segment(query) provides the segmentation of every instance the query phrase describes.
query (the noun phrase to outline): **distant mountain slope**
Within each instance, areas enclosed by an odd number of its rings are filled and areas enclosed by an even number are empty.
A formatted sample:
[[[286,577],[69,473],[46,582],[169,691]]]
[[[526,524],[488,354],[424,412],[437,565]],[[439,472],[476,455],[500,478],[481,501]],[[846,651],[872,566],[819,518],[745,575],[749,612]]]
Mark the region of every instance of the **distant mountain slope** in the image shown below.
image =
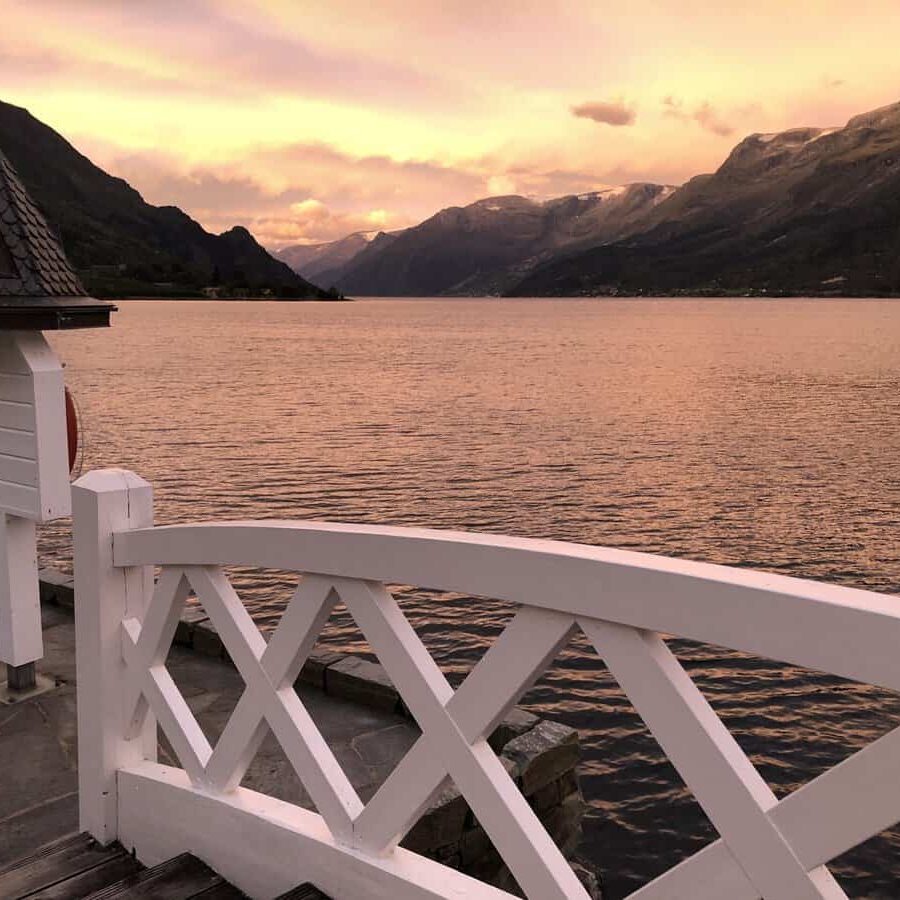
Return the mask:
[[[298,274],[314,281],[323,273],[343,269],[379,235],[377,231],[370,232],[357,232],[335,241],[304,245],[296,245],[284,248],[276,253],[276,257],[287,264]]]
[[[534,265],[565,248],[572,248],[617,239],[635,230],[660,202],[670,195],[673,189],[653,184],[634,184],[626,187],[539,202],[518,196],[486,198],[463,208],[446,208],[421,224],[396,235],[392,239],[375,241],[334,276],[334,282],[345,292],[383,296],[476,295],[497,294],[519,281]]]
[[[355,255],[346,261],[327,270],[322,271],[318,278],[321,283],[331,286],[341,286],[345,280],[350,278],[357,268],[364,268],[369,265],[371,260],[376,258],[401,235],[405,233],[405,229],[393,232],[380,232]]]
[[[900,103],[853,118],[843,129],[800,128],[773,135],[752,135],[739,144],[716,174],[695,177],[648,217],[641,232],[617,243],[558,258],[535,269],[508,291],[518,295],[749,293],[871,295],[900,294]]]
[[[0,101],[0,145],[51,224],[60,232],[68,255],[90,291],[98,295],[179,293],[214,284],[257,290],[269,288],[281,296],[320,297],[324,293],[267,253],[245,228],[237,227],[219,236],[211,234],[176,207],[152,207],[123,180],[109,176],[72,147],[65,139],[24,110]]]

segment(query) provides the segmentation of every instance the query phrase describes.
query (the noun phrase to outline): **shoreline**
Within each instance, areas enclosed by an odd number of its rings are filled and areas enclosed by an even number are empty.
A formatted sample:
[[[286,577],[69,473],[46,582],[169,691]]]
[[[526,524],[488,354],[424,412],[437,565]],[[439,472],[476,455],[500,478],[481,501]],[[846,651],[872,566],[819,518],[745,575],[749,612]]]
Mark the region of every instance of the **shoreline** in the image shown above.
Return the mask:
[[[214,302],[261,302],[284,303],[340,303],[355,302],[354,298],[290,298],[268,297],[207,297],[203,296],[197,297],[171,296],[131,296],[122,297],[109,297],[99,298],[113,302],[142,301],[177,301]]]
[[[311,298],[236,297],[135,296],[117,297],[103,297],[98,299],[116,303],[132,301],[235,303],[242,302],[265,303],[311,303],[338,304],[372,300],[433,301],[470,301],[474,300],[495,301],[524,301],[647,300],[732,301],[751,300],[764,301],[771,300],[834,301],[881,301],[900,300],[900,294],[868,295],[755,294],[749,295],[675,294],[586,294],[582,295],[515,296],[493,295],[452,295],[418,296],[408,295],[367,295],[337,299]]]

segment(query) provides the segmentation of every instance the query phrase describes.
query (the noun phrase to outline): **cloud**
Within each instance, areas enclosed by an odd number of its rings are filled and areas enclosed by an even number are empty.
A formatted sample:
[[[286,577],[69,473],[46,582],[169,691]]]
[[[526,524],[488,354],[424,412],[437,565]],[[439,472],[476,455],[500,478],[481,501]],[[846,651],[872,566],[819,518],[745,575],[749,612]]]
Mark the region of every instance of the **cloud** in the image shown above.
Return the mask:
[[[502,175],[495,175],[488,178],[487,186],[489,195],[496,196],[512,195],[516,193],[517,188],[515,180],[507,173]]]
[[[505,174],[494,178],[500,179],[507,178],[515,184],[515,192],[536,199],[543,199],[587,192],[605,187],[607,183],[594,172],[581,171],[547,167],[536,164],[514,164],[505,168]]]
[[[91,58],[74,50],[51,47],[24,47],[15,35],[0,35],[0,71],[5,89],[27,87],[50,88],[63,82],[70,87],[92,87],[112,85],[141,97],[182,95],[208,97],[211,92],[207,84],[199,84],[173,74],[146,71],[141,69],[139,63],[128,65],[118,62]],[[222,85],[221,94],[233,94],[229,85]]]
[[[662,103],[664,110],[664,115],[683,121],[687,121],[691,118],[689,114],[685,112],[683,102],[670,94],[663,98]]]
[[[194,168],[184,171],[177,160],[162,153],[140,152],[141,153],[118,154],[107,164],[115,175],[124,179],[137,189],[147,201],[156,205],[177,205],[205,223],[218,215],[232,213],[236,210],[274,211],[310,197],[311,189],[308,185],[296,184],[282,190],[270,190],[259,180],[246,173],[218,172],[203,168]]]
[[[334,208],[386,208],[425,215],[439,208],[484,197],[487,190],[487,178],[496,172],[484,172],[476,165],[415,159],[398,160],[383,154],[353,155],[328,144],[314,141],[256,148],[240,164],[243,169],[257,172],[260,179],[273,170],[286,175],[291,182],[316,186],[309,193]]]
[[[135,3],[116,4],[105,0],[44,0],[42,9],[24,3],[9,13],[9,31],[0,37],[0,72],[4,79],[44,87],[65,81],[69,86],[162,96],[182,94],[221,100],[257,101],[261,95],[299,96],[335,102],[367,102],[390,108],[432,108],[435,103],[464,102],[474,96],[438,73],[428,73],[400,57],[385,59],[343,52],[340,47],[324,46],[314,40],[314,32],[302,37],[264,28],[264,22],[252,16],[234,17],[225,4],[207,0],[154,0],[153,4]]]
[[[275,248],[292,243],[329,241],[358,230],[392,230],[420,222],[443,207],[469,203],[488,195],[491,179],[504,170],[494,161],[473,161],[467,166],[443,165],[429,160],[396,160],[383,155],[354,156],[322,143],[299,143],[258,147],[227,163],[192,166],[162,151],[125,151],[109,142],[89,142],[89,155],[107,171],[130,182],[152,205],[176,205],[215,233],[243,224],[267,247]]]
[[[581,118],[586,118],[598,123],[619,127],[633,125],[636,120],[636,114],[633,108],[629,107],[622,101],[615,101],[609,102],[597,101],[595,102],[588,102],[572,106],[571,111],[574,116]]]
[[[688,111],[681,100],[670,95],[663,98],[664,115],[685,122],[694,122],[704,129],[720,137],[725,137],[733,135],[736,129],[722,118],[718,112],[709,102],[705,102],[692,111]]]
[[[363,212],[345,213],[331,209],[319,200],[310,198],[292,205],[288,216],[264,216],[249,220],[250,229],[266,247],[282,247],[297,244],[311,244],[336,240],[355,232],[366,231],[392,231],[412,225],[414,221],[395,215],[384,209],[373,209]]]
[[[652,171],[630,158],[620,165],[597,165],[597,169],[561,166],[553,154],[512,156],[503,151],[444,163],[431,159],[397,159],[381,154],[355,155],[323,142],[276,143],[253,146],[224,161],[193,164],[166,150],[127,150],[107,140],[77,139],[78,147],[110,173],[126,180],[152,204],[178,206],[212,232],[222,232],[238,224],[247,227],[264,246],[274,250],[291,244],[326,242],[356,231],[393,230],[419,223],[447,206],[463,206],[488,196],[518,193],[538,200],[596,190],[611,185],[666,177],[673,181],[676,173]]]
[[[725,137],[734,134],[735,128],[721,118],[715,109],[708,103],[704,103],[701,107],[696,110],[693,115],[694,120],[703,128],[710,132],[719,136]]]

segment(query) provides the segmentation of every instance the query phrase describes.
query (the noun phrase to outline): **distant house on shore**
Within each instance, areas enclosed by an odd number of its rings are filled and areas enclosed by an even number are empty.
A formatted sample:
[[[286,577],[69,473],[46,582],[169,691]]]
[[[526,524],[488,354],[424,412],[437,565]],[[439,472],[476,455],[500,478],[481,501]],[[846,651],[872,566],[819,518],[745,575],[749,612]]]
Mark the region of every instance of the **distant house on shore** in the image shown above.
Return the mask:
[[[246,299],[273,298],[276,296],[274,291],[270,288],[242,288],[216,285],[202,288],[202,294],[209,299]]]

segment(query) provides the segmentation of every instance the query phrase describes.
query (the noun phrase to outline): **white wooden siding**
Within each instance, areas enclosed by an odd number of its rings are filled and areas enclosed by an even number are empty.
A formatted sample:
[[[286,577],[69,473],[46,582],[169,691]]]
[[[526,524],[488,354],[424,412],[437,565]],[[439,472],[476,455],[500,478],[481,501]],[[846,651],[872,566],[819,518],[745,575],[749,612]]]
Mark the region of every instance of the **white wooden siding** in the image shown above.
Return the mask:
[[[63,373],[60,363],[40,332],[0,332],[0,510],[37,522],[44,522],[70,514],[70,498]]]

